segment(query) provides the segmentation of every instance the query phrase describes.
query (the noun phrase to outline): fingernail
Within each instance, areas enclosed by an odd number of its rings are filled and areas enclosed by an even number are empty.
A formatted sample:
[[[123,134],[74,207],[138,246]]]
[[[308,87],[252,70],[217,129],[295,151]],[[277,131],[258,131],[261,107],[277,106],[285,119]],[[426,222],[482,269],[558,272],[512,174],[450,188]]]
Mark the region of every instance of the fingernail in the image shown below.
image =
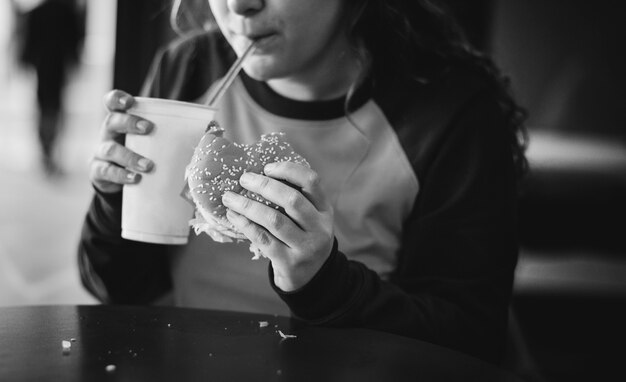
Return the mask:
[[[124,107],[127,106],[127,105],[129,101],[128,97],[120,97],[118,100],[119,104]]]
[[[270,163],[266,165],[265,164],[264,171],[266,173],[272,172],[277,166],[277,163],[273,162],[274,163]]]
[[[146,158],[140,158],[137,162],[138,167],[139,167],[143,170],[148,170],[152,164],[152,162]]]
[[[130,172],[128,174],[127,172],[126,178],[130,181],[136,181],[138,174]]]
[[[242,185],[246,185],[251,183],[256,175],[256,174],[249,172],[245,172],[240,178],[240,184]]]
[[[234,199],[232,192],[228,191],[227,192],[226,191],[222,197],[222,201],[224,204],[228,204],[232,202]]]
[[[136,128],[141,132],[146,132],[150,126],[150,124],[148,121],[144,120],[141,120],[136,123]]]

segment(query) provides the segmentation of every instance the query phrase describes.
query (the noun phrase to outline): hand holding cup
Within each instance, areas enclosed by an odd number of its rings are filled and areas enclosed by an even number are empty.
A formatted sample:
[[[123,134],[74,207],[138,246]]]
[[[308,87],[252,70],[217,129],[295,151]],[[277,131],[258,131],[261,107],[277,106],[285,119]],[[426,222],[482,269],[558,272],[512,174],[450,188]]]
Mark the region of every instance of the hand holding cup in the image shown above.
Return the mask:
[[[135,101],[134,97],[120,90],[113,90],[105,95],[105,106],[107,110],[107,114],[102,124],[99,144],[90,166],[90,179],[93,185],[100,191],[106,193],[114,193],[122,190],[123,185],[138,183],[141,179],[141,174],[150,172],[154,165],[150,159],[136,153],[124,146],[125,134],[145,135],[150,133],[154,126],[152,122],[132,114],[127,113],[128,109],[132,107]]]

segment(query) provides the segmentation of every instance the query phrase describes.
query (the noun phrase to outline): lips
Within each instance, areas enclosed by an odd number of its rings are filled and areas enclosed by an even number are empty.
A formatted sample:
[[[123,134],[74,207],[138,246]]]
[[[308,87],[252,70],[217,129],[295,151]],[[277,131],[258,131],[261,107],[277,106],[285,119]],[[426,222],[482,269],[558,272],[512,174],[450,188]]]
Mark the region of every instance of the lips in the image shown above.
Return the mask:
[[[274,34],[275,32],[270,31],[267,31],[263,32],[250,32],[243,34],[245,37],[255,41],[258,40],[265,38]]]
[[[239,33],[233,32],[233,36],[236,38],[248,40],[248,43],[255,42],[256,46],[257,53],[259,53],[268,47],[268,46],[278,35],[278,33],[271,31],[266,32],[257,32],[249,33],[251,32],[243,33]]]
[[[261,35],[249,38],[254,41],[255,41],[256,45],[256,50],[258,51],[262,51],[268,47],[277,36],[278,35],[274,33],[270,33],[270,34]]]

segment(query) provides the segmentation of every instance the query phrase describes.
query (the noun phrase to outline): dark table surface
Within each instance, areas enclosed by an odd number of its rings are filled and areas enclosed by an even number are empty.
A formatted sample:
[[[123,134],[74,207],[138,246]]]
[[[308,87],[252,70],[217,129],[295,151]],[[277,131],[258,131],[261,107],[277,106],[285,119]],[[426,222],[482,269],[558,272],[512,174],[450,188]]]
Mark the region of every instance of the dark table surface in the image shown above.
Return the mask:
[[[95,306],[33,306],[0,308],[0,381],[240,381],[520,381],[509,373],[472,357],[424,342],[371,330],[308,327],[288,318],[264,315],[168,307]],[[64,349],[63,341],[70,345],[69,349]]]

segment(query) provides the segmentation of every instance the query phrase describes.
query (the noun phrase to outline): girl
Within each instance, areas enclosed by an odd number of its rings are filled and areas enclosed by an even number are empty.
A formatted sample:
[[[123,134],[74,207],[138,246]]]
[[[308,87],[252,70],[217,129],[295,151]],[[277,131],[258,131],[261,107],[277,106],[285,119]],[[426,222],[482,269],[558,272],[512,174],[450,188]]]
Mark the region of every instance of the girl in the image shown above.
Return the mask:
[[[232,142],[253,143],[263,132],[282,131],[295,150],[308,160],[312,169],[286,162],[266,166],[264,175],[248,173],[240,178],[242,186],[283,207],[287,216],[235,194],[224,195],[223,203],[229,208],[228,219],[270,259],[251,262],[247,243],[231,244],[214,243],[208,236],[192,236],[186,246],[167,246],[128,241],[120,237],[121,186],[141,181],[140,173],[152,170],[150,158],[142,158],[119,143],[125,134],[149,134],[151,123],[124,112],[133,102],[132,96],[115,90],[105,98],[109,113],[103,125],[103,142],[91,165],[91,178],[96,192],[84,224],[79,253],[83,283],[95,296],[108,303],[152,303],[168,294],[178,306],[288,314],[315,325],[377,329],[441,344],[497,363],[502,349],[517,253],[516,230],[516,179],[525,166],[520,112],[490,62],[471,51],[445,13],[428,0],[208,0],[218,30],[191,34],[167,46],[156,58],[142,95],[204,103],[211,86],[217,83],[237,56],[254,40],[258,47],[245,62],[244,70],[222,99],[216,118]],[[283,184],[285,179],[301,190]]]

